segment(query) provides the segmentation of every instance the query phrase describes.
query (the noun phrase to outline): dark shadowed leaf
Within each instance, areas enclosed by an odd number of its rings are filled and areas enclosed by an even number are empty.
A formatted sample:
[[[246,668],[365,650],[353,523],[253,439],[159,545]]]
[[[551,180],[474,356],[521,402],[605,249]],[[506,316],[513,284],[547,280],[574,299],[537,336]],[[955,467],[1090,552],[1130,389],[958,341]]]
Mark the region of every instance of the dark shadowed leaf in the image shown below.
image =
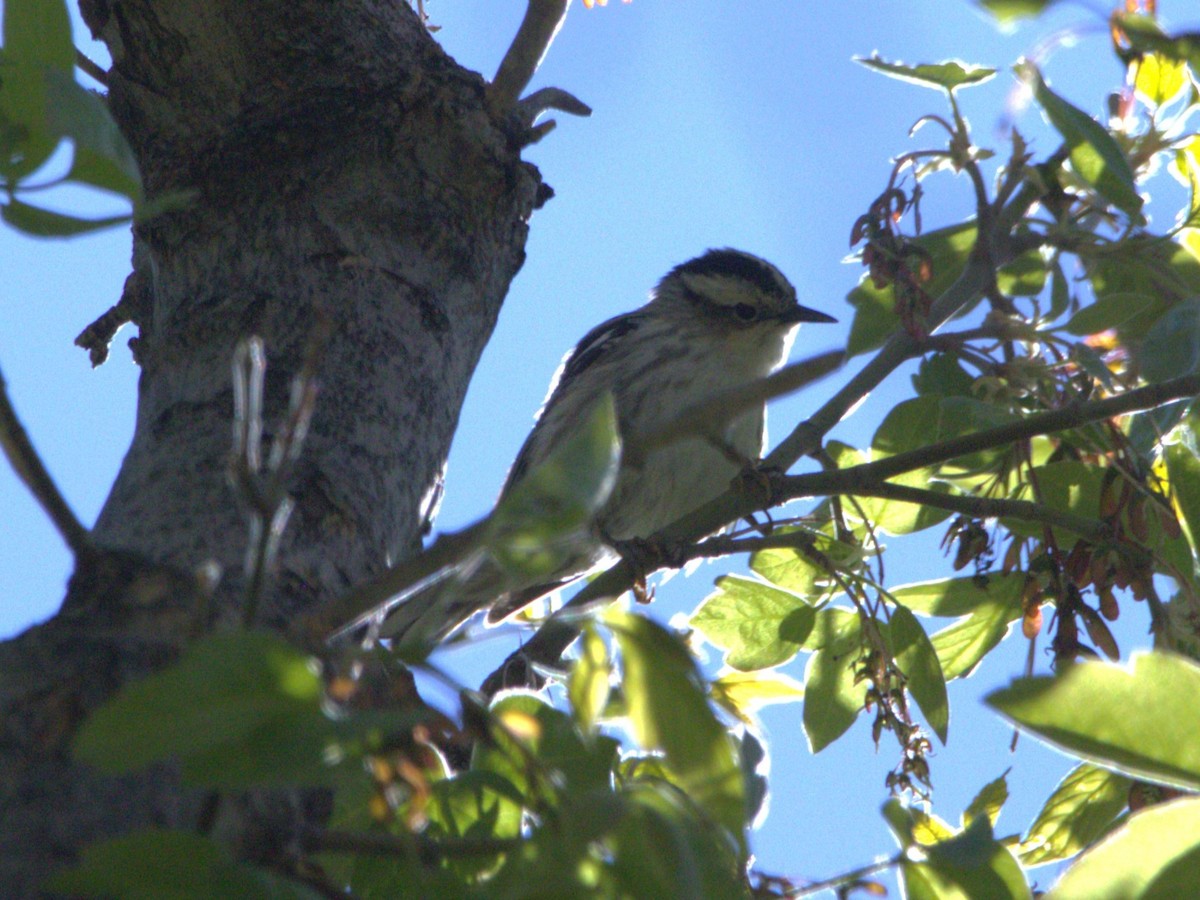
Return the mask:
[[[642,747],[663,751],[666,763],[689,796],[726,830],[739,845],[744,847],[745,811],[742,776],[730,737],[712,710],[693,658],[679,637],[647,618],[623,612],[610,612],[604,619],[616,637],[621,650],[628,718],[635,738]]]
[[[1136,188],[1131,167],[1113,137],[1091,117],[1062,98],[1047,86],[1036,66],[1025,61],[1017,67],[1018,76],[1027,81],[1050,122],[1065,140],[1073,167],[1080,176],[1107,200],[1136,220],[1140,220],[1143,201]]]
[[[154,900],[165,897],[174,900],[207,900],[218,897],[236,897],[248,900],[317,900],[320,895],[304,886],[287,880],[274,873],[235,861],[222,846],[208,838],[189,833],[159,829],[147,829],[87,846],[78,864],[52,877],[46,886],[52,890],[73,896]]]

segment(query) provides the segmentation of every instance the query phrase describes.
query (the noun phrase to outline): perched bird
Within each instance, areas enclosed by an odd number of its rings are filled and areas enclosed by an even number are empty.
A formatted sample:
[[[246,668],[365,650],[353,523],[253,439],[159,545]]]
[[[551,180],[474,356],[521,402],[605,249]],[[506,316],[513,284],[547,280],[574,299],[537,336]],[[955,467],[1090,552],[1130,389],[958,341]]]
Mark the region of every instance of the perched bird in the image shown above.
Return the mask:
[[[778,368],[786,358],[800,322],[834,322],[833,317],[798,304],[794,287],[774,265],[752,254],[732,249],[715,249],[673,268],[657,285],[644,307],[611,319],[591,330],[563,360],[534,426],[512,466],[501,494],[501,501],[551,454],[606,394],[612,395],[621,439],[653,433],[690,408],[731,389],[762,379]],[[765,438],[765,406],[760,403],[706,429],[713,437],[691,436],[622,459],[610,494],[598,511],[590,531],[550,577],[526,585],[492,558],[481,557],[406,597],[376,617],[377,635],[403,641],[438,642],[478,611],[487,610],[493,622],[615,558],[614,545],[646,538],[722,493],[741,469],[761,456]]]

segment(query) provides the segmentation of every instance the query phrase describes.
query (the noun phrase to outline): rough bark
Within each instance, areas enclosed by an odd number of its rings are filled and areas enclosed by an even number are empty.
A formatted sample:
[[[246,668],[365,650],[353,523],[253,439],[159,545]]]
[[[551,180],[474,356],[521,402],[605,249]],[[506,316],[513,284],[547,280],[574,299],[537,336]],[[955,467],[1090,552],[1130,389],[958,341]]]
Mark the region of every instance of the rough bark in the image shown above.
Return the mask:
[[[481,79],[448,59],[403,0],[81,0],[86,23],[111,48],[110,106],[136,152],[150,197],[181,188],[193,192],[189,205],[134,228],[133,276],[125,289],[139,332],[135,353],[141,368],[136,436],[91,537],[96,551],[80,561],[61,614],[0,648],[0,880],[6,896],[26,896],[46,873],[74,858],[86,842],[148,824],[189,826],[200,813],[202,799],[181,789],[169,767],[120,779],[102,777],[71,762],[68,741],[83,716],[130,680],[167,664],[196,634],[239,613],[247,527],[227,478],[232,416],[231,359],[237,340],[252,333],[263,337],[269,354],[264,419],[269,431],[285,414],[289,386],[315,322],[326,316],[333,328],[319,365],[320,392],[312,428],[290,489],[297,502],[262,609],[262,622],[276,629],[417,547],[425,524],[422,500],[438,481],[470,376],[492,329],[509,282],[521,265],[529,215],[543,194],[536,170],[519,160],[520,123],[495,120],[487,111]],[[212,597],[190,573],[210,560],[224,573]]]

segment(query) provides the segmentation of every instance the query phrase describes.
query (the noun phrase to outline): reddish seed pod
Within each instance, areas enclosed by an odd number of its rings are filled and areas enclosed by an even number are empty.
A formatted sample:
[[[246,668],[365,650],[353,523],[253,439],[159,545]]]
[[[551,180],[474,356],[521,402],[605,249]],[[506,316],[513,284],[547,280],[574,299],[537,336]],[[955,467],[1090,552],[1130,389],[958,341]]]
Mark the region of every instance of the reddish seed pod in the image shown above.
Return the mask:
[[[1092,548],[1086,541],[1078,540],[1067,557],[1064,568],[1067,574],[1076,585],[1081,587],[1088,583],[1089,568],[1093,558]]]
[[[1079,610],[1090,638],[1095,645],[1111,660],[1115,661],[1120,659],[1120,653],[1115,638],[1103,620],[1097,612],[1089,607],[1081,604]]]
[[[1100,613],[1109,621],[1116,621],[1119,617],[1120,608],[1111,587],[1105,587],[1099,590],[1098,595]]]
[[[1042,628],[1043,622],[1043,617],[1041,605],[1037,604],[1027,608],[1022,620],[1022,632],[1024,637],[1031,640],[1039,634]]]
[[[1128,508],[1127,517],[1131,533],[1140,542],[1144,544],[1149,540],[1149,528],[1145,510],[1145,500],[1143,495],[1137,494],[1132,496]]]

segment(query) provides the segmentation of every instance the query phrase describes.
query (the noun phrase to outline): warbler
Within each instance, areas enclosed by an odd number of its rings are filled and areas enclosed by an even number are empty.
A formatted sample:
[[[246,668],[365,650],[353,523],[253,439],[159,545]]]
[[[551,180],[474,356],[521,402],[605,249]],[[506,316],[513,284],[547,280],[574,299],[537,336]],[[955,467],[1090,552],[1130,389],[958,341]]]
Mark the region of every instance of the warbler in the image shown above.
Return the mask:
[[[554,452],[604,396],[611,394],[622,439],[654,433],[685,411],[730,390],[765,378],[784,363],[800,323],[834,323],[834,317],[799,304],[795,289],[777,267],[754,254],[728,248],[714,249],[671,269],[657,284],[645,306],[597,325],[564,357],[531,431],[512,466],[501,493],[501,500]],[[401,642],[439,642],[474,614],[486,609],[494,622],[616,558],[616,546],[646,538],[722,493],[743,467],[761,456],[765,439],[765,404],[757,403],[736,413],[727,421],[709,423],[705,436],[689,436],[622,459],[611,491],[584,535],[564,556],[560,569],[529,584],[484,553],[401,599],[375,616],[376,634]]]

